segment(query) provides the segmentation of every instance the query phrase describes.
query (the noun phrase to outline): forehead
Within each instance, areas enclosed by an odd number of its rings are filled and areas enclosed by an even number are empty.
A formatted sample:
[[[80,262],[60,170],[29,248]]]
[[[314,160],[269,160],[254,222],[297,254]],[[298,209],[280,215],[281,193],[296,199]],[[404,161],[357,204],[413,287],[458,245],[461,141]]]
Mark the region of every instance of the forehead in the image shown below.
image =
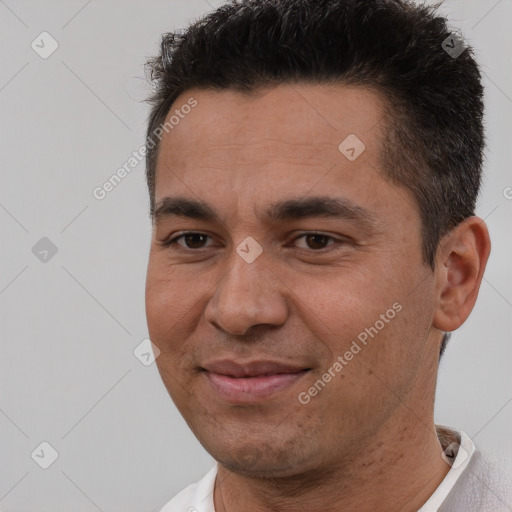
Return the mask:
[[[172,128],[163,137],[159,155],[168,160],[185,158],[190,159],[199,154],[219,152],[225,155],[228,161],[230,156],[241,157],[242,153],[258,160],[265,159],[266,155],[261,153],[261,148],[265,146],[272,149],[282,145],[281,153],[287,147],[295,146],[285,153],[292,159],[319,157],[338,161],[340,154],[337,146],[349,135],[355,135],[364,142],[367,150],[371,150],[376,144],[383,118],[382,98],[376,93],[366,88],[354,86],[310,84],[298,83],[263,88],[247,94],[232,90],[211,91],[198,89],[187,91],[177,98],[168,114],[167,119],[173,118]],[[192,97],[198,104],[192,109],[184,109],[179,120],[176,116]]]
[[[296,83],[271,87],[246,94],[231,90],[216,91],[197,89],[187,91],[178,97],[167,117],[172,127],[162,138],[157,163],[155,203],[172,193],[200,196],[212,202],[222,195],[224,202],[228,194],[237,195],[238,201],[279,200],[284,194],[299,196],[313,189],[322,196],[342,184],[349,190],[367,190],[370,183],[383,182],[380,172],[380,143],[385,125],[383,99],[376,93],[364,87]],[[192,104],[193,108],[183,107]]]

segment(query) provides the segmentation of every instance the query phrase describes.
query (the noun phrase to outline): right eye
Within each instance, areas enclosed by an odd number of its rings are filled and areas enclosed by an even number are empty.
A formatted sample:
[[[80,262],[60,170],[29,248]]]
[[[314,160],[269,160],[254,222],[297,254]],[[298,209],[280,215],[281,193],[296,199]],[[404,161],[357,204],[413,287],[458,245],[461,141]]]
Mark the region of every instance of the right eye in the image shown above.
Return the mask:
[[[170,238],[160,244],[166,247],[171,247],[177,244],[178,245],[186,250],[201,249],[205,247],[204,245],[205,239],[212,238],[203,233],[197,232],[183,232],[177,236]],[[182,239],[184,240],[184,244],[178,243]]]

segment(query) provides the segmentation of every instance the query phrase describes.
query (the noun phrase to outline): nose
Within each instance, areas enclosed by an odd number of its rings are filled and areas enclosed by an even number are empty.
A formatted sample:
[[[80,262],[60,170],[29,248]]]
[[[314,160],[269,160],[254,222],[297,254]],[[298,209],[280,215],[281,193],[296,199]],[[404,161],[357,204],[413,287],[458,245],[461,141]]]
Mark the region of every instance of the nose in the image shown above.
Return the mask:
[[[222,276],[208,304],[205,312],[206,320],[217,328],[234,335],[243,335],[256,325],[279,326],[285,324],[288,314],[288,306],[286,300],[286,285],[278,278],[277,269],[273,271],[263,254],[253,262],[248,263],[235,252],[230,260],[230,267]]]

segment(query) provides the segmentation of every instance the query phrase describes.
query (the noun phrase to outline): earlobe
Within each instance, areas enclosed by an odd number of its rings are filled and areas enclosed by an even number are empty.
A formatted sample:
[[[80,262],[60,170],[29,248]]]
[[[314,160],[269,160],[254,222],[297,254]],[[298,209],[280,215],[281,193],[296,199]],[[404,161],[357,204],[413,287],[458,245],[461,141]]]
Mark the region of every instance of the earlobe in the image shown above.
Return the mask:
[[[482,219],[473,216],[462,222],[444,236],[439,245],[436,257],[436,295],[437,305],[434,312],[433,325],[439,330],[449,332],[454,331],[464,323],[474,307],[490,251],[490,240],[486,224]]]

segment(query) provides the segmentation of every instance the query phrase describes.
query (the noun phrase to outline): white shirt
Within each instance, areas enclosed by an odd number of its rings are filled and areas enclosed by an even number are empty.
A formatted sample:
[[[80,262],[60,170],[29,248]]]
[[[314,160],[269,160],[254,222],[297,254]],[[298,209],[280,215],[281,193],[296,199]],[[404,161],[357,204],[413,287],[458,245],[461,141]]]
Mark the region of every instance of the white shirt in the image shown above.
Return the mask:
[[[475,446],[473,442],[464,431],[457,431],[460,437],[460,446],[450,469],[443,480],[425,504],[420,508],[418,512],[437,512],[444,501],[465,469],[468,467],[469,462],[475,451]],[[443,447],[448,454],[449,452],[448,447]],[[444,459],[450,462],[448,458]]]
[[[488,470],[489,462],[476,452],[475,445],[465,432],[449,429],[456,433],[460,440],[460,446],[456,443],[444,447],[446,460],[452,466],[441,483],[428,500],[417,512],[510,512],[512,505],[512,488],[510,475],[505,479],[501,479],[500,474],[493,474]],[[213,497],[214,487],[218,466],[214,466],[201,480],[185,488],[162,508],[160,512],[215,512]],[[449,456],[454,455],[454,459]]]

